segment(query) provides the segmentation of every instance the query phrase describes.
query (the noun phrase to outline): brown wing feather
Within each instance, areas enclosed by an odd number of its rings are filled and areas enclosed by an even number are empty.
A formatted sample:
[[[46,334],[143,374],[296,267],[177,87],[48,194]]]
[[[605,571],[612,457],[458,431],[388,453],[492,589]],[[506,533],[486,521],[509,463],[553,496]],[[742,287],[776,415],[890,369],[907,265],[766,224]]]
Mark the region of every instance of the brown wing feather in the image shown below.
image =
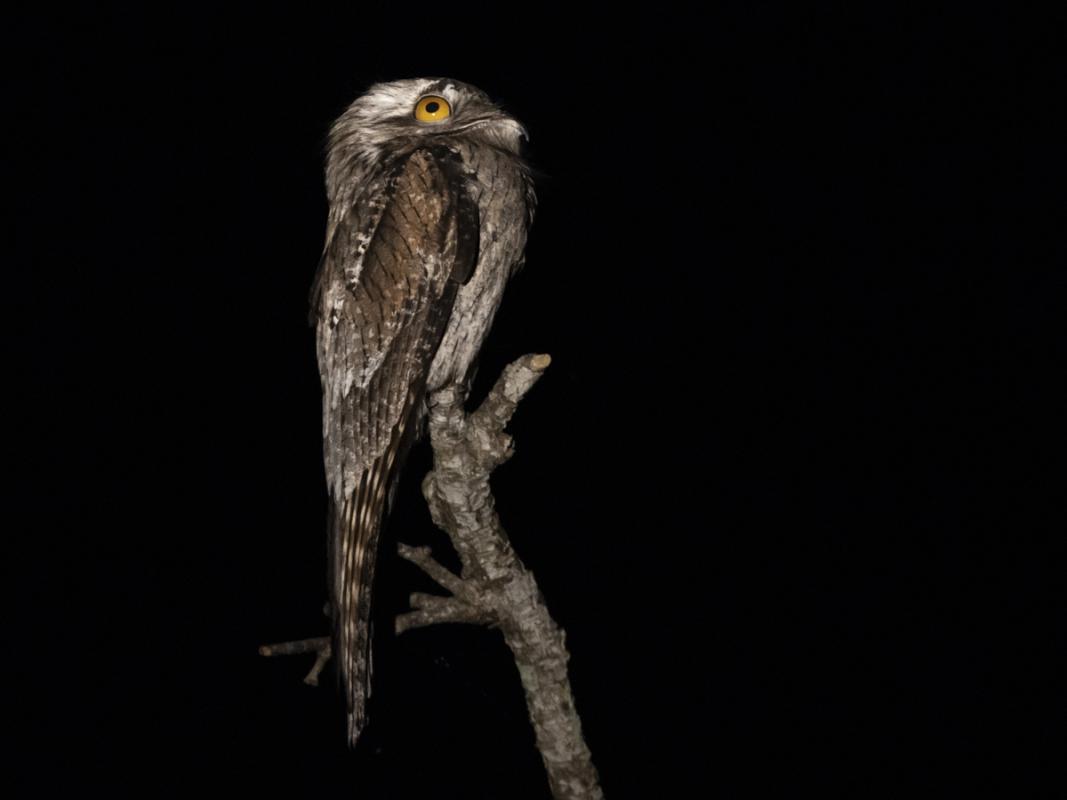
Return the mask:
[[[370,598],[378,539],[385,503],[416,429],[426,377],[452,307],[458,286],[471,272],[469,204],[461,177],[445,155],[418,149],[395,168],[385,184],[385,198],[356,203],[332,232],[317,282],[319,360],[324,392],[324,450],[333,511],[331,530],[332,599],[335,613],[334,652],[348,704],[350,745],[355,743],[364,725],[365,704],[370,692]]]

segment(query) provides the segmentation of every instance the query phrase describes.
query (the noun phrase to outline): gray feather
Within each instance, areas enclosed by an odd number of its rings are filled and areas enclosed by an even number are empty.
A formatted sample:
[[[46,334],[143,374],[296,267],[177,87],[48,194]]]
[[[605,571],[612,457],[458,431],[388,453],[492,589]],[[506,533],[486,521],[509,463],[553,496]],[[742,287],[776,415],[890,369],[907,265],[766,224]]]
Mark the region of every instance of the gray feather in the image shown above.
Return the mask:
[[[409,446],[423,426],[425,392],[469,377],[508,280],[521,261],[534,201],[529,173],[518,154],[524,130],[477,89],[455,81],[424,79],[376,85],[351,105],[332,128],[326,175],[330,208],[325,248],[312,293],[323,401],[324,460],[331,503],[331,599],[334,610],[334,652],[348,705],[350,744],[355,744],[365,723],[365,705],[370,692],[370,602],[378,540],[384,512]],[[427,93],[447,99],[452,113],[443,123],[425,124],[414,119],[416,102]]]

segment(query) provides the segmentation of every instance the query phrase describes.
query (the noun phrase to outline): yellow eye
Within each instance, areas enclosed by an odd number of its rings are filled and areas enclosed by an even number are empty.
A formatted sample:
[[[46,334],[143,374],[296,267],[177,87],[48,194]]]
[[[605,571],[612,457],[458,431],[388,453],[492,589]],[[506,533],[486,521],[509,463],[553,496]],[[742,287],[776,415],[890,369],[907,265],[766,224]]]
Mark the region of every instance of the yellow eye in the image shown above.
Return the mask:
[[[451,113],[451,108],[447,100],[442,97],[429,95],[420,99],[416,105],[415,110],[415,115],[416,119],[422,122],[440,122],[448,118]]]

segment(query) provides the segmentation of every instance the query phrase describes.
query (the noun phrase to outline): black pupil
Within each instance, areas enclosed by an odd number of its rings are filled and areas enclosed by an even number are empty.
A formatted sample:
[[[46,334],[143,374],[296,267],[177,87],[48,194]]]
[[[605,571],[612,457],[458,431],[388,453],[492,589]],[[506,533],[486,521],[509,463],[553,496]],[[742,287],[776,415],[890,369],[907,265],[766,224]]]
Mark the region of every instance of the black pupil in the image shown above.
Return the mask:
[[[436,113],[440,109],[440,105],[437,101],[432,101],[427,103],[425,107],[426,112],[432,114]]]

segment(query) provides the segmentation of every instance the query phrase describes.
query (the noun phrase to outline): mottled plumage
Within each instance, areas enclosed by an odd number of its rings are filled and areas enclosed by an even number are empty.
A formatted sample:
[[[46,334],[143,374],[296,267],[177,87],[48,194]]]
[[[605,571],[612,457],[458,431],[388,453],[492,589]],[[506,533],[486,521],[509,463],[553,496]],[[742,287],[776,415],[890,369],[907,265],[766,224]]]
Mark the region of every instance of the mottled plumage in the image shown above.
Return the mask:
[[[326,170],[329,215],[323,256],[311,296],[323,393],[324,458],[331,505],[330,548],[331,598],[334,616],[334,654],[348,705],[349,743],[354,745],[365,723],[365,704],[370,692],[370,601],[379,531],[401,465],[423,422],[425,392],[468,379],[508,280],[521,263],[534,203],[532,183],[518,150],[526,132],[476,88],[450,79],[416,79],[377,84],[350,106],[332,127]],[[420,102],[442,118],[424,122],[415,109]]]

